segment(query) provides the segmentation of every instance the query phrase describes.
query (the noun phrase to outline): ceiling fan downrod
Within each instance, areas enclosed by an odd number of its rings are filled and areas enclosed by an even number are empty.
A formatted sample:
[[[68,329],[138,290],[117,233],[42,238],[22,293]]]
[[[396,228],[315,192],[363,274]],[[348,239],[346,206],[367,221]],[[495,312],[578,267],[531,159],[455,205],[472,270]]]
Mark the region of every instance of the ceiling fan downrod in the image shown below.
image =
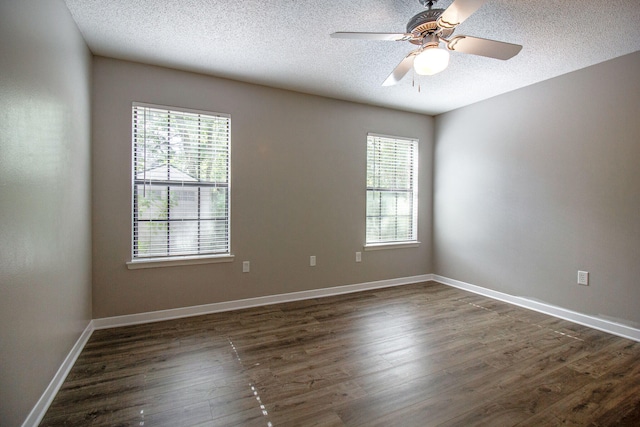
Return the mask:
[[[438,0],[418,0],[421,5],[427,8],[429,9],[427,10],[431,10],[433,6]]]

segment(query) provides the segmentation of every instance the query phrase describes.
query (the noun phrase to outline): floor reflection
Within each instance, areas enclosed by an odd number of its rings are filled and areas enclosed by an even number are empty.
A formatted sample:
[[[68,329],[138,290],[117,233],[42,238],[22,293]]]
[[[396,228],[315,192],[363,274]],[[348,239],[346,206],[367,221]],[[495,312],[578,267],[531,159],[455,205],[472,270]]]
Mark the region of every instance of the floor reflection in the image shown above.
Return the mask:
[[[257,389],[253,383],[248,383],[252,393],[255,397],[258,404],[261,412],[264,417],[266,417],[267,427],[273,427],[273,423],[269,419],[269,414],[264,404],[263,403],[259,393]],[[243,368],[242,360],[238,352],[236,347],[233,342],[229,338],[229,343],[235,355],[237,360]]]

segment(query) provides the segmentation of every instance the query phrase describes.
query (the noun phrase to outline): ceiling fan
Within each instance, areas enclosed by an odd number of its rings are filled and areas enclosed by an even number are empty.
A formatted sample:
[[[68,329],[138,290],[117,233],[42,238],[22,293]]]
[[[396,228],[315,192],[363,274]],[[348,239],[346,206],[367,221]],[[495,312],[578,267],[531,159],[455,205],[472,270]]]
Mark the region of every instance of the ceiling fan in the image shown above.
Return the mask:
[[[417,14],[410,19],[407,25],[405,33],[336,32],[330,35],[334,38],[397,41],[407,41],[419,47],[408,54],[393,71],[384,82],[383,87],[397,84],[413,66],[417,74],[426,75],[433,75],[447,68],[449,57],[449,50],[464,53],[505,60],[509,59],[518,54],[522,48],[521,45],[462,35],[450,38],[457,26],[479,9],[488,0],[456,0],[446,9],[432,9],[433,5],[439,0],[418,0],[420,4],[428,9]],[[444,43],[446,49],[439,48],[440,42]]]

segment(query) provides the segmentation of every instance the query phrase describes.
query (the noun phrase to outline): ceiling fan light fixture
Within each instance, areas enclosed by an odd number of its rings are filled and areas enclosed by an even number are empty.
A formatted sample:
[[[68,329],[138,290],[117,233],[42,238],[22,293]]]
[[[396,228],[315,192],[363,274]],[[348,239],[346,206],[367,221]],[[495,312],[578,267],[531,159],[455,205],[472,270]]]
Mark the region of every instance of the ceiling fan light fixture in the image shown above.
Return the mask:
[[[432,47],[428,47],[415,57],[413,66],[414,65],[415,72],[421,75],[433,75],[438,73],[447,68],[449,61],[449,53],[447,50],[438,48],[436,45]]]

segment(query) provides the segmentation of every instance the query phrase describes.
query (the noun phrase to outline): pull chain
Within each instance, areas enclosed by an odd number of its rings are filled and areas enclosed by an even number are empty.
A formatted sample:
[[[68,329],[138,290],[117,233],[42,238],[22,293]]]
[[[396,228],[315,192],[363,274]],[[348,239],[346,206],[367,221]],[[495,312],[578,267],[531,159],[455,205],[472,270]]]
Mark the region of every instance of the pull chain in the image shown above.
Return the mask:
[[[415,87],[415,70],[412,70],[412,87],[416,88]],[[418,93],[422,92],[421,91],[421,86],[419,81],[418,83]]]

